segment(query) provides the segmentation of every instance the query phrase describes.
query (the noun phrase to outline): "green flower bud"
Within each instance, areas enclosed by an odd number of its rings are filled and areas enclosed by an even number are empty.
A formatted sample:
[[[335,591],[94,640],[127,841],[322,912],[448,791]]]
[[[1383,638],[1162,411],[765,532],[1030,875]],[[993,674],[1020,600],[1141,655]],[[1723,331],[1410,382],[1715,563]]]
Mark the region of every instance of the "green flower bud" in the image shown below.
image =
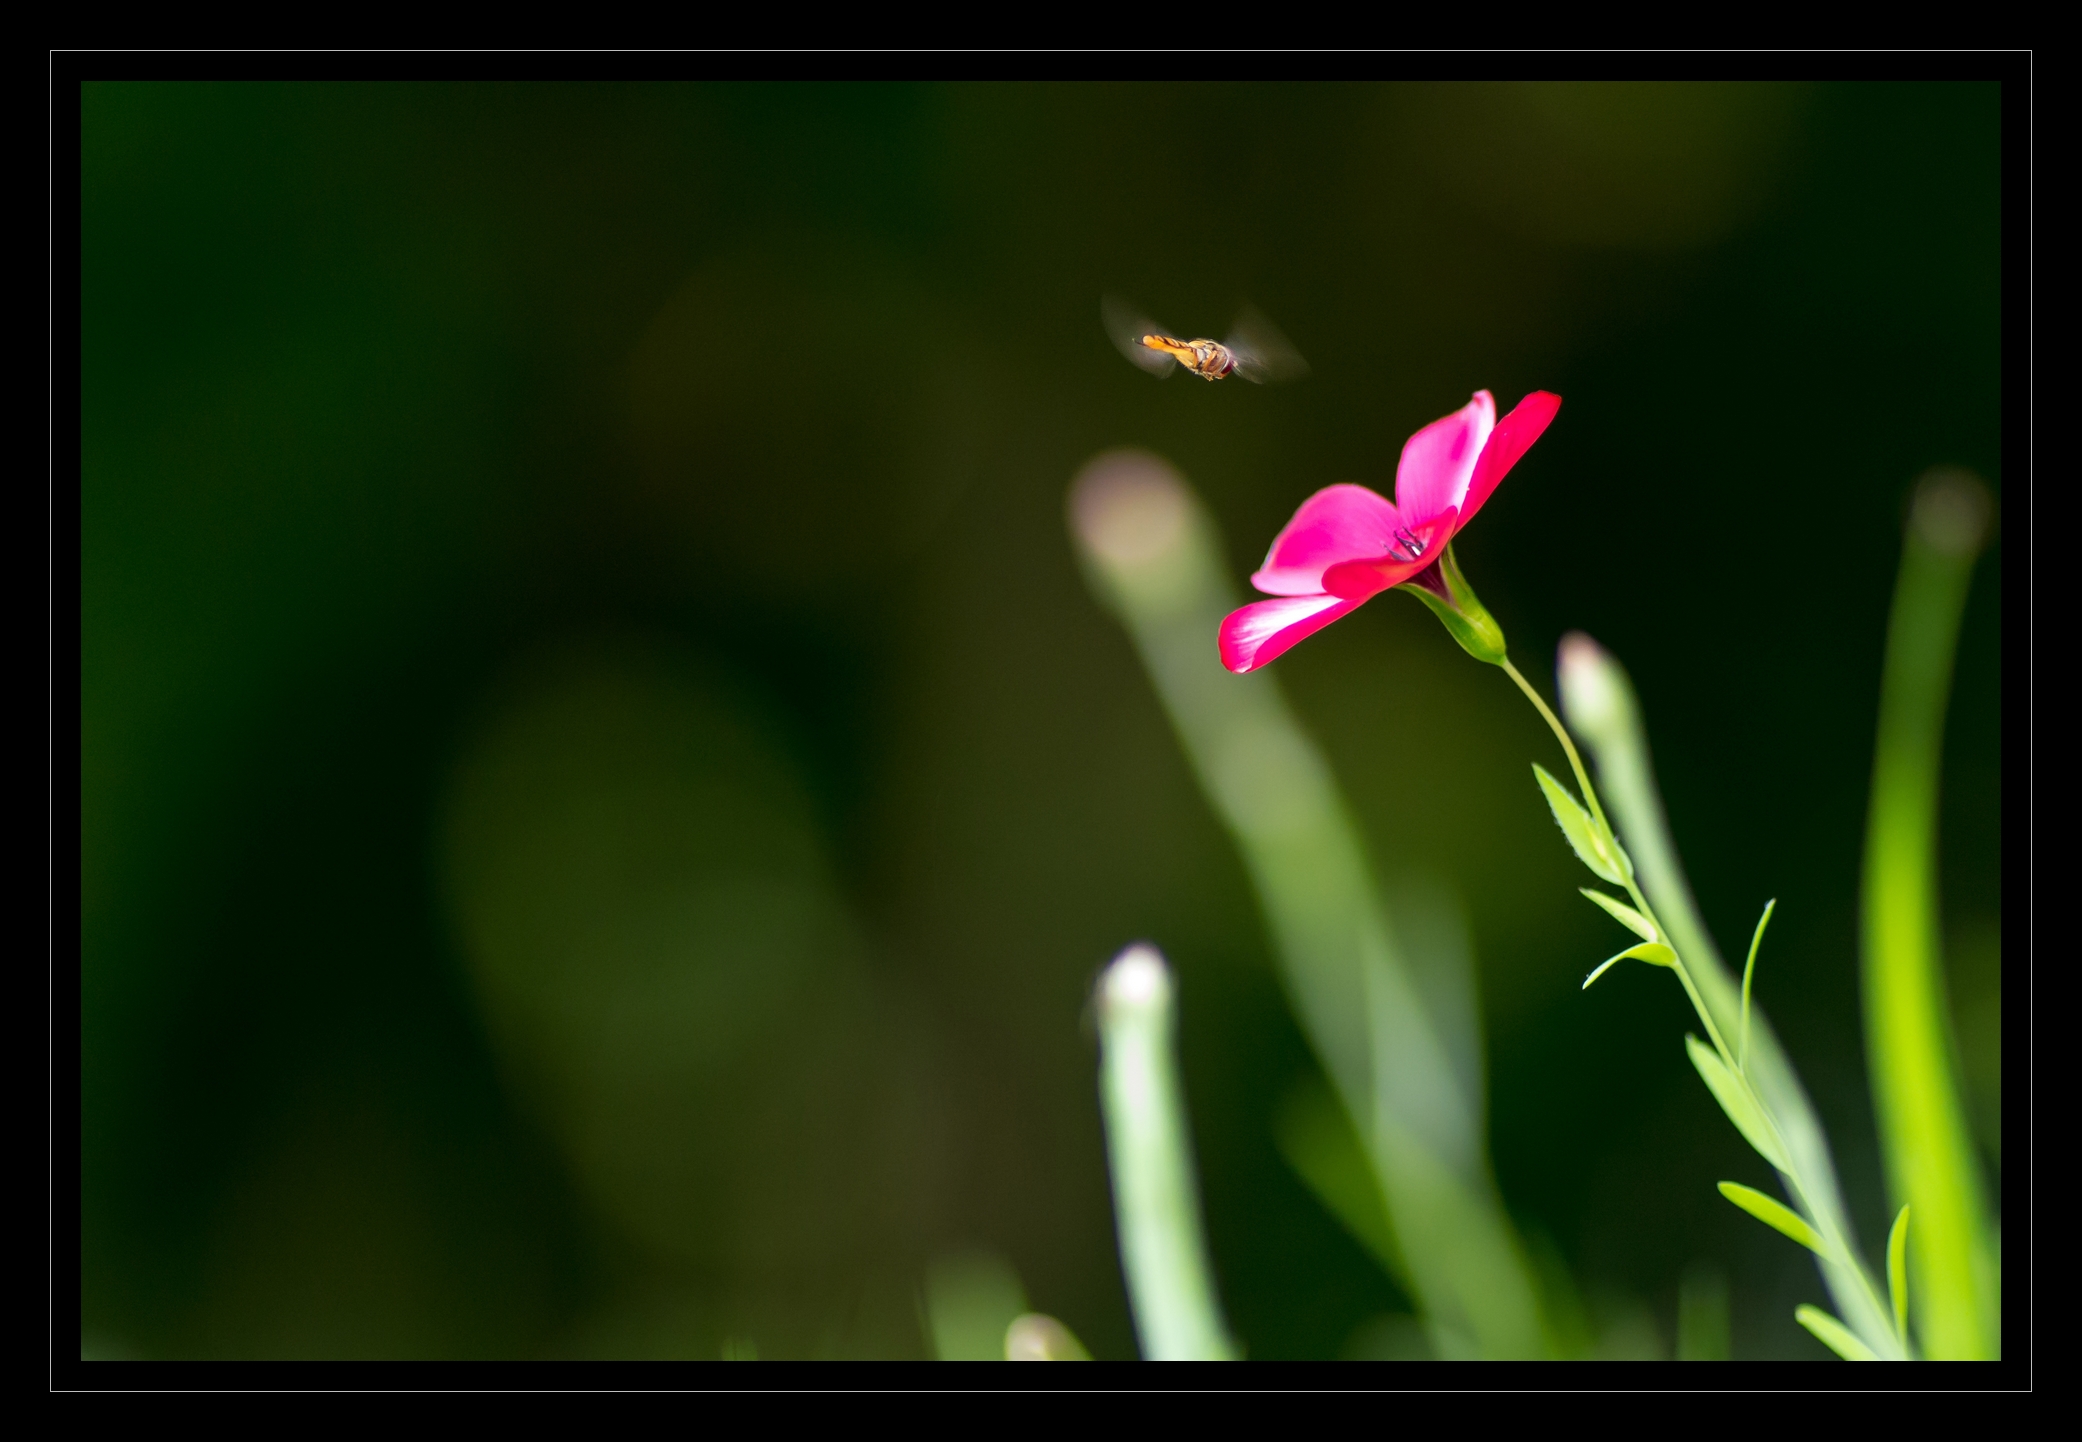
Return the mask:
[[[1601,749],[1620,742],[1639,730],[1637,707],[1629,677],[1619,663],[1590,637],[1581,632],[1570,632],[1560,642],[1557,669],[1557,686],[1568,725],[1595,748]]]

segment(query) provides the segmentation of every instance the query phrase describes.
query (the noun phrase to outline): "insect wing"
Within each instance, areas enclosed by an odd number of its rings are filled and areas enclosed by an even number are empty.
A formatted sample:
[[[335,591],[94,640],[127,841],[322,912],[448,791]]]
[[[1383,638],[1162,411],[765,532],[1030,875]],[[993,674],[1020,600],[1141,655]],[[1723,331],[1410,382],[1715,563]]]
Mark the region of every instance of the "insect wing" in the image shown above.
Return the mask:
[[[1170,334],[1117,297],[1109,295],[1102,298],[1101,313],[1107,334],[1123,355],[1139,368],[1161,378],[1170,374],[1176,363],[1170,355],[1143,346],[1140,339],[1146,334]]]
[[[1309,364],[1269,319],[1253,308],[1247,306],[1238,320],[1231,336],[1225,343],[1236,361],[1236,374],[1257,384],[1288,382],[1307,376]]]

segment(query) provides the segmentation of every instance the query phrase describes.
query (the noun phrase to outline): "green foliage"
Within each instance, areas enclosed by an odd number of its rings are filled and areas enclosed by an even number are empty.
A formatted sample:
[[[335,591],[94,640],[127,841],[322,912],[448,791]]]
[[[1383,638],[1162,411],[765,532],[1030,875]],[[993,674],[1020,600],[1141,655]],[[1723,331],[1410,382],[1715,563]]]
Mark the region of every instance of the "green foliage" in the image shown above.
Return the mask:
[[[1716,1099],[1747,1140],[1781,1172],[1807,1215],[1802,1231],[1788,1231],[1808,1245],[1817,1237],[1821,1271],[1841,1311],[1853,1319],[1855,1336],[1870,1355],[1900,1359],[1906,1352],[1873,1278],[1857,1254],[1824,1133],[1803,1088],[1763,1014],[1745,1003],[1742,987],[1725,967],[1693,901],[1672,841],[1648,760],[1644,727],[1631,683],[1617,661],[1580,633],[1563,642],[1560,675],[1564,705],[1593,750],[1604,789],[1642,859],[1640,884],[1627,890],[1658,928],[1667,928],[1678,954],[1674,970],[1712,1039],[1711,1046],[1688,1035],[1687,1052]],[[1723,1192],[1781,1230],[1785,1209],[1774,1203],[1762,1210],[1748,1204],[1762,1194]],[[1736,1033],[1742,1053],[1730,1052],[1725,1037]],[[1545,715],[1539,696],[1521,681],[1521,687]],[[1750,980],[1761,929],[1752,943]],[[1556,724],[1566,750],[1570,741]]]
[[[1002,1361],[1008,1329],[1028,1309],[1024,1287],[1009,1261],[991,1252],[963,1252],[936,1257],[926,1270],[923,1306],[927,1328],[937,1360]]]
[[[1808,1222],[1790,1209],[1766,1194],[1738,1183],[1723,1181],[1717,1185],[1721,1194],[1738,1207],[1795,1241],[1824,1257],[1832,1255],[1827,1244]]]
[[[1654,924],[1634,909],[1600,892],[1587,888],[1578,888],[1581,893],[1646,941],[1654,942],[1663,940]]]
[[[1764,1114],[1746,1083],[1729,1069],[1716,1051],[1691,1034],[1686,1034],[1687,1051],[1694,1065],[1724,1111],[1749,1143],[1778,1170],[1789,1173],[1793,1170],[1780,1143],[1775,1129]]]
[[[1897,1329],[1905,1346],[1908,1340],[1908,1316],[1909,1298],[1907,1268],[1907,1245],[1909,1230],[1910,1206],[1903,1205],[1890,1232],[1887,1254],[1889,1288]]]
[[[1532,769],[1555,820],[1578,858],[1601,879],[1622,886],[1632,872],[1617,844],[1566,788],[1536,762]]]
[[[1585,990],[1608,969],[1619,961],[1626,959],[1639,959],[1664,967],[1674,966],[1676,958],[1675,953],[1666,945],[1655,942],[1643,942],[1628,948],[1609,958],[1588,975],[1582,985]]]
[[[1695,1263],[1681,1277],[1679,1290],[1676,1358],[1681,1361],[1729,1361],[1731,1354],[1729,1286],[1726,1274],[1717,1267]]]
[[[1874,1361],[1879,1359],[1873,1351],[1836,1317],[1811,1305],[1802,1304],[1794,1311],[1798,1322],[1846,1361]]]
[[[1956,1029],[1941,968],[1937,862],[1940,765],[1955,649],[1976,558],[1987,536],[1991,503],[1985,485],[1966,472],[1939,470],[1921,479],[1912,506],[1888,633],[1864,862],[1861,935],[1867,1052],[1882,1148],[1893,1198],[1916,1209],[1917,1331],[1929,1357],[1977,1360],[1999,1356],[2000,1275],[1989,1212],[1953,1047]]]
[[[1365,1145],[1341,1103],[1327,1086],[1317,1083],[1290,1092],[1275,1121],[1275,1141],[1284,1159],[1317,1197],[1401,1286],[1409,1287],[1409,1275]]]
[[[1738,1067],[1746,1071],[1753,974],[1762,937],[1775,909],[1775,897],[1767,903],[1754,931],[1743,973],[1741,993],[1741,1019],[1737,1055]]]

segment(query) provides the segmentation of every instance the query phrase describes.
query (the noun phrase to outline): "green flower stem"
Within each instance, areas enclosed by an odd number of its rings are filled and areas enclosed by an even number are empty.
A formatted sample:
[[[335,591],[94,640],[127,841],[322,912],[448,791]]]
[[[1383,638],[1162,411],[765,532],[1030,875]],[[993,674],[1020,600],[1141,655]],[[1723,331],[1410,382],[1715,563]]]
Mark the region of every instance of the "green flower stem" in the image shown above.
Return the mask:
[[[1849,1329],[1878,1357],[1901,1360],[1908,1354],[1892,1323],[1891,1310],[1857,1252],[1820,1122],[1761,1009],[1750,1006],[1745,1054],[1739,1059],[1724,1042],[1725,1031],[1741,1025],[1745,1014],[1739,986],[1722,961],[1697,911],[1671,840],[1648,761],[1646,741],[1630,683],[1618,663],[1581,637],[1580,668],[1573,687],[1565,683],[1565,703],[1593,751],[1630,843],[1626,888],[1638,909],[1669,941],[1676,958],[1673,968],[1722,1059],[1767,1126],[1784,1165],[1778,1169],[1824,1244],[1818,1252],[1824,1277]],[[1606,815],[1566,729],[1524,678],[1507,668],[1563,745],[1593,813],[1602,824]]]
[[[1553,710],[1507,658],[1498,663],[1535,707],[1561,744],[1584,797],[1601,832],[1610,840],[1614,835],[1601,802],[1572,738]],[[1714,1046],[1732,1070],[1740,1072],[1739,1060],[1726,1044],[1683,960],[1684,948],[1672,944],[1675,959],[1671,966],[1693,1003]],[[1623,884],[1634,904],[1666,941],[1671,937],[1633,877],[1631,865],[1625,865]]]
[[[1174,991],[1168,969],[1153,948],[1130,947],[1108,967],[1099,984],[1098,1007],[1101,1036],[1101,1092],[1122,1262],[1141,1348],[1146,1360],[1230,1360],[1238,1355],[1221,1318],[1204,1237],[1176,1063]]]
[[[1507,658],[1498,663],[1531,703],[1548,725],[1562,746],[1578,784],[1601,830],[1610,837],[1612,829],[1575,744],[1569,733],[1538,691]],[[1646,916],[1649,912],[1630,882],[1629,889]]]
[[[1923,481],[1913,505],[1888,633],[1864,869],[1862,974],[1872,1091],[1894,1201],[1911,1207],[1916,1221],[1907,1244],[1917,1274],[1912,1311],[1928,1356],[1947,1359],[1993,1358],[1999,1354],[1999,1279],[1979,1170],[1958,1083],[1941,970],[1936,885],[1937,814],[1942,731],[1958,631],[1987,516],[1986,491],[1962,472],[1938,472]]]

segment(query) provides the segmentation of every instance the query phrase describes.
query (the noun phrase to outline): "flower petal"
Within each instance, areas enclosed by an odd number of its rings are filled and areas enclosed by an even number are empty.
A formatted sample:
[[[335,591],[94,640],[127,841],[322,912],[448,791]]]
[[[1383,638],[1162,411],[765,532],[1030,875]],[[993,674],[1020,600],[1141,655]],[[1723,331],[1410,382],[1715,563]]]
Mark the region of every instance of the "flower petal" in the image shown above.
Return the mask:
[[[1383,559],[1341,562],[1325,571],[1323,581],[1324,591],[1342,598],[1362,601],[1382,591],[1401,584],[1433,564],[1459,529],[1456,510],[1450,507],[1424,526],[1412,528],[1409,533],[1421,547],[1420,555],[1410,560],[1399,554]]]
[[[1396,505],[1404,524],[1413,526],[1432,519],[1450,507],[1459,507],[1465,520],[1468,510],[1463,502],[1478,461],[1496,423],[1493,396],[1486,390],[1477,392],[1467,406],[1421,429],[1406,442],[1397,468]]]
[[[1280,598],[1246,605],[1227,616],[1219,629],[1221,662],[1231,671],[1242,674],[1263,666],[1299,642],[1364,603],[1362,599],[1346,599],[1326,594]]]
[[[1250,579],[1257,590],[1277,596],[1319,595],[1324,590],[1320,579],[1328,567],[1341,561],[1382,556],[1394,546],[1394,532],[1401,522],[1394,505],[1367,487],[1340,483],[1319,491],[1305,501],[1271,544],[1264,566]]]
[[[1465,525],[1482,506],[1504,476],[1543,433],[1558,411],[1562,399],[1553,393],[1538,391],[1529,394],[1497,424],[1481,454],[1462,506],[1460,524]]]

